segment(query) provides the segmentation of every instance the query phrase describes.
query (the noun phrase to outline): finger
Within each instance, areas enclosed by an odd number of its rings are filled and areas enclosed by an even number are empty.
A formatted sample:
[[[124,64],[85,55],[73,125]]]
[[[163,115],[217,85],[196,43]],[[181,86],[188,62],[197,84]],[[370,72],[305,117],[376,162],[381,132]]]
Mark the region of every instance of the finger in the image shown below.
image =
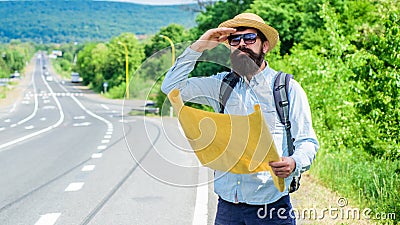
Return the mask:
[[[269,164],[271,167],[278,168],[287,166],[287,163],[283,161],[279,161],[281,162],[270,162]]]
[[[228,38],[228,36],[226,35],[219,37],[218,41],[221,42],[223,42],[227,40]]]
[[[216,31],[221,32],[227,34],[229,34],[237,31],[236,30],[235,28],[219,27],[221,28],[217,28]]]
[[[232,28],[228,28],[222,27],[221,28],[217,28],[212,30],[211,32],[212,32],[211,36],[217,37],[224,36],[228,36],[233,33],[236,32],[236,29]]]

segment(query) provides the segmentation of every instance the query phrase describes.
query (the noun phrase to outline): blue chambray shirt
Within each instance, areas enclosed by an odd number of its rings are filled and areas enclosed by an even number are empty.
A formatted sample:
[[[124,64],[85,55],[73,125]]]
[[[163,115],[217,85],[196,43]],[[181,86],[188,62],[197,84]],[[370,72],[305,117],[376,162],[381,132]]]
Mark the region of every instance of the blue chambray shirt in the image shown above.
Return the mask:
[[[308,101],[305,92],[295,80],[290,81],[288,96],[289,98],[289,117],[292,126],[291,129],[292,137],[295,138],[295,152],[291,157],[296,161],[296,167],[292,175],[285,179],[286,188],[284,192],[279,192],[274,185],[269,171],[250,174],[235,174],[227,172],[215,171],[214,192],[223,199],[230,202],[241,202],[255,205],[268,204],[276,201],[283,196],[289,194],[287,189],[292,179],[293,175],[297,175],[309,169],[319,147],[315,133],[312,127],[311,113]],[[279,154],[282,156],[288,156],[288,152],[285,129],[276,112],[275,104],[273,96],[273,85],[277,72],[267,66],[264,70],[257,74],[248,82],[242,78],[235,87],[225,106],[225,113],[239,115],[247,115],[254,112],[254,105],[259,104],[272,135]],[[177,59],[174,65],[167,73],[161,88],[163,92],[167,94],[172,90],[176,88],[180,90],[183,100],[210,105],[217,113],[219,110],[219,97],[221,82],[224,77],[228,72],[224,72],[205,77],[198,77],[188,78],[189,73],[193,70],[196,62],[202,53],[197,52],[188,47]]]

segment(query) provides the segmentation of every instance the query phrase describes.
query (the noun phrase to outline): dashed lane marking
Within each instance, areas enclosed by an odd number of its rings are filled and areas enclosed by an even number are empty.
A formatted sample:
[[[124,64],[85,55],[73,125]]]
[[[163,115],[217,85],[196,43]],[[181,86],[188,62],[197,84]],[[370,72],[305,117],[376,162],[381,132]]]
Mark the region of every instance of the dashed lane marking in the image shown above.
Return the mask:
[[[101,158],[102,157],[102,153],[96,153],[92,154],[91,158],[96,159],[97,158]]]
[[[99,150],[103,150],[107,148],[107,146],[105,145],[101,145],[96,148]]]
[[[85,165],[81,170],[82,172],[93,171],[95,167],[95,165]]]
[[[62,213],[50,213],[42,215],[41,215],[39,220],[34,224],[36,225],[51,225],[55,224],[57,220],[61,214]]]
[[[102,105],[100,106],[107,110],[111,109],[107,106],[103,104],[99,104]]]
[[[33,129],[35,127],[32,125],[28,126],[25,126],[25,129],[28,130]]]
[[[72,125],[75,127],[89,126],[91,123],[89,122],[85,122],[81,123],[76,123]]]
[[[67,192],[77,191],[81,189],[82,189],[82,188],[84,184],[84,182],[77,182],[73,183],[70,183],[65,190]]]
[[[36,96],[40,97],[57,96],[83,96],[83,93],[78,92],[76,93],[69,93],[71,92],[63,93],[65,92],[61,93],[49,93],[43,92],[38,94],[36,93],[37,94],[32,94],[32,93],[25,95],[31,97]]]

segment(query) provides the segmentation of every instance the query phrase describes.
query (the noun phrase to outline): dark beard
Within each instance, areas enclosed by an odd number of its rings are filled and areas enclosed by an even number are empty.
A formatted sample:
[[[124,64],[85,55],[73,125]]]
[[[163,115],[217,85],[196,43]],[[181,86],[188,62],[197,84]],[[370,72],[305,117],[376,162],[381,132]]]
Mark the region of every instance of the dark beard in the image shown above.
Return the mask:
[[[236,73],[241,76],[251,76],[256,75],[264,60],[265,53],[263,53],[261,45],[260,54],[256,54],[255,52],[250,49],[240,46],[232,52],[230,56],[231,60],[232,70]],[[244,52],[248,54],[241,54],[239,53]]]

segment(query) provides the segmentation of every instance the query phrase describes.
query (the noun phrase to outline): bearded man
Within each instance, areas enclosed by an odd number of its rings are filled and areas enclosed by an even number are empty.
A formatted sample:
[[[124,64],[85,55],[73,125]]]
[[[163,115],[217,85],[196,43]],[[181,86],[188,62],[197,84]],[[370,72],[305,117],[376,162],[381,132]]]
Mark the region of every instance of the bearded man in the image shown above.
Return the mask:
[[[287,139],[284,125],[280,123],[276,109],[273,94],[274,81],[277,76],[278,72],[272,69],[264,59],[265,54],[270,51],[277,45],[279,38],[278,32],[273,28],[265,23],[263,19],[256,14],[248,13],[242,13],[231,19],[220,24],[218,28],[211,29],[207,31],[178,57],[173,67],[168,71],[162,85],[162,91],[167,94],[174,89],[179,89],[183,100],[209,105],[217,112],[238,115],[247,115],[254,112],[254,105],[259,104],[282,160],[278,162],[273,162],[269,164],[277,177],[285,178],[285,191],[281,192],[276,189],[268,171],[248,174],[237,174],[221,171],[215,171],[214,190],[218,197],[218,204],[215,224],[229,225],[234,224],[296,224],[295,216],[293,212],[288,189],[293,177],[309,169],[318,149],[318,142],[312,126],[310,107],[305,93],[301,86],[295,80],[291,80],[288,87],[289,117],[291,124],[291,134],[294,140],[294,153],[289,156]],[[218,73],[214,75],[201,77],[189,77],[189,73],[193,70],[196,62],[205,50],[211,50],[220,44],[221,42],[230,48],[231,71]],[[239,79],[226,103],[222,106],[220,100],[221,83],[226,76],[233,73]]]

